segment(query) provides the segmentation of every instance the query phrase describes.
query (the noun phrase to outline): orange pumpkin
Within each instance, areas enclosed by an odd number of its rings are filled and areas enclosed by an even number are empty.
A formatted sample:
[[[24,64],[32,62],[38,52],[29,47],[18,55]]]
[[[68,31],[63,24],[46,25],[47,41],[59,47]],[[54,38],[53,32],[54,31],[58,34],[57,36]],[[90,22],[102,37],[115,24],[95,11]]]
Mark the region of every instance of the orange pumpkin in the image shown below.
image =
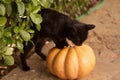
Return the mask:
[[[54,48],[51,50],[50,51],[47,58],[47,65],[50,72],[58,77],[62,79],[79,79],[86,76],[87,75],[94,69],[95,64],[96,60],[95,62],[95,56],[93,50],[87,45],[83,44],[82,46],[65,47],[62,49]]]

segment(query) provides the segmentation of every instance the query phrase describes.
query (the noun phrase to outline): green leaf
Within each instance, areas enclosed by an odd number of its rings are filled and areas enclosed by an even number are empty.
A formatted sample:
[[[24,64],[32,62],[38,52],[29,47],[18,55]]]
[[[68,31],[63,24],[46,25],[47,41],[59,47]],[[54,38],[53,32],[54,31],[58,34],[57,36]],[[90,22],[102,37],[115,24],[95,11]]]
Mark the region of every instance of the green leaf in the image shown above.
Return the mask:
[[[6,11],[5,6],[2,4],[0,4],[0,15],[4,16]]]
[[[38,1],[40,0],[31,0],[34,6],[37,6],[38,5]]]
[[[0,26],[4,26],[5,25],[7,21],[6,17],[0,17]]]
[[[13,33],[17,33],[16,34],[20,31],[18,26],[15,26],[13,30],[15,32]]]
[[[50,2],[47,0],[40,0],[40,3],[44,8],[48,8],[50,6]]]
[[[55,2],[52,0],[46,0],[49,1],[51,3]]]
[[[5,64],[10,65],[10,66],[14,64],[14,60],[13,56],[4,56],[4,60]]]
[[[26,8],[28,13],[31,12],[32,8],[32,4],[31,3],[27,3],[29,4],[26,4]]]
[[[13,54],[13,48],[7,47],[6,51],[5,51],[4,55],[9,55],[9,56]]]
[[[8,16],[10,16],[12,12],[12,8],[11,4],[7,4],[9,5],[6,5],[6,11]]]
[[[40,31],[41,27],[41,25],[36,25],[37,30]]]
[[[30,39],[30,35],[27,31],[23,30],[20,30],[20,34],[24,41],[29,41]]]
[[[3,2],[8,4],[12,2],[14,0],[2,0]]]
[[[3,40],[4,39],[0,39],[0,53],[1,53],[5,52],[6,44]]]
[[[23,15],[25,11],[25,6],[23,2],[17,2],[18,9],[19,15]]]
[[[38,13],[39,10],[40,12],[41,6],[37,6],[33,9],[32,13]]]
[[[3,40],[6,44],[11,44],[15,41],[10,37],[5,37],[4,35]]]
[[[0,60],[2,60],[2,55],[0,53]]]
[[[17,43],[16,44],[18,49],[21,50],[22,50],[24,46],[23,45],[22,41],[21,40],[17,40]]]
[[[0,38],[4,37],[3,36],[3,33],[0,31]]]
[[[26,31],[30,33],[35,33],[35,31],[31,29],[30,29]]]
[[[4,32],[5,33],[4,36],[9,37],[13,36],[12,35],[12,32],[6,32],[8,31]]]
[[[42,18],[40,14],[32,13],[31,12],[30,16],[33,22],[38,25],[42,22]]]

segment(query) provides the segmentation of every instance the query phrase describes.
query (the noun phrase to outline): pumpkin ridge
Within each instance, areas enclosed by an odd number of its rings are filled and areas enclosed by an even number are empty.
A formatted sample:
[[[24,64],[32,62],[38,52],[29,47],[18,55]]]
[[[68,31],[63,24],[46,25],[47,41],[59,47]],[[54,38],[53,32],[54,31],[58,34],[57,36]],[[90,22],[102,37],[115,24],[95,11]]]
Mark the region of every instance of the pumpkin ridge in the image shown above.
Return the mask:
[[[95,60],[92,60],[94,58],[95,59],[95,55],[93,54],[94,53],[93,50],[89,46],[86,45],[83,45],[84,47],[82,47],[82,50],[85,52],[85,56],[86,54],[86,53],[88,58],[90,58],[90,60],[95,61]],[[89,61],[90,64],[88,65],[93,67],[90,68],[90,71],[92,71],[95,64],[95,62],[91,62],[91,61]],[[87,50],[89,50],[89,54]],[[84,47],[86,47],[85,49]],[[94,56],[94,57],[93,57]]]
[[[48,64],[48,67],[51,73],[53,74],[55,74],[54,69],[53,69],[53,62],[54,62],[54,60],[58,52],[60,52],[60,49],[57,49],[57,48],[53,48],[49,51],[49,54],[47,58],[47,64]],[[53,52],[54,52],[55,56],[53,56]],[[56,51],[57,51],[57,52]],[[55,53],[56,52],[56,53]]]
[[[66,54],[64,63],[64,72],[67,79],[68,77],[66,73],[66,69],[65,68],[66,68],[65,63],[66,65],[66,61],[67,57],[66,59],[67,55],[68,54]],[[70,46],[68,46],[68,49],[66,53],[70,52],[69,51],[70,49]]]
[[[85,66],[87,68],[85,69],[84,69],[83,74],[82,72],[83,76],[80,77],[84,77],[85,74],[86,76],[87,75],[94,69],[95,63],[95,58],[94,53],[90,47],[86,45],[83,44],[82,46],[79,46],[82,52],[82,55],[85,56],[84,60],[88,60],[87,61],[86,65],[87,64],[87,67],[85,64],[84,68]],[[87,69],[88,71],[89,69],[89,72],[87,71],[86,70]],[[94,58],[94,59],[93,60],[93,58]],[[84,62],[83,61],[83,63],[84,63]]]
[[[90,68],[91,62],[90,60],[89,62],[90,58],[89,60],[90,56],[87,50],[88,50],[88,46],[86,50],[86,45],[83,45],[81,48],[84,56],[87,56],[87,63],[89,63],[88,67],[89,65],[89,69]],[[88,74],[88,71],[87,73],[85,72],[84,74]],[[88,70],[92,71],[91,70],[91,69]],[[85,47],[85,48],[84,49],[84,47]],[[87,69],[88,69],[88,68],[87,67]]]
[[[94,52],[92,49],[93,48],[88,47],[90,46],[84,45],[88,48],[89,48],[91,55],[89,55],[92,61],[93,61],[95,62],[91,62],[91,65],[89,66],[92,66],[91,72],[94,68],[92,67],[95,67],[96,60]],[[94,60],[92,59],[94,58]],[[94,56],[94,57],[93,57],[93,56]]]
[[[66,57],[68,49],[67,47],[64,48],[59,51],[59,54],[58,52],[54,60],[53,65],[53,69],[55,73],[57,76],[63,78],[61,79],[66,79],[65,71],[64,66],[65,62],[64,64],[65,60],[66,59],[62,57]],[[56,61],[57,61],[57,62],[56,63]],[[58,65],[60,66],[57,66]],[[62,72],[61,73],[61,71],[62,71]],[[62,75],[62,73],[63,73],[63,74]]]
[[[51,65],[52,67],[53,74],[56,74],[53,68],[54,63],[57,55],[59,54],[60,50],[56,53],[59,53],[55,55],[51,64],[53,65]]]
[[[84,61],[84,57],[86,57],[86,55],[83,50],[84,46],[83,45],[81,46],[76,47],[76,49],[79,59],[78,58],[79,62],[79,68],[80,68],[78,76],[80,78],[85,77],[83,76],[87,74],[83,72],[85,72],[85,71],[84,67],[83,69]]]
[[[80,59],[79,55],[81,55],[81,50],[78,51],[77,49],[79,48],[75,46],[76,47],[74,47],[77,53],[78,57],[78,62],[79,64],[78,65],[79,69],[78,70],[78,78],[81,78],[81,75],[80,77],[79,75],[83,74],[82,73],[80,66],[80,62],[79,57]],[[81,46],[80,45],[80,47],[81,47]]]
[[[80,70],[79,65],[80,65],[79,61],[79,57],[78,56],[79,56],[75,46],[72,48],[74,48],[77,56],[78,63],[78,70],[77,79],[79,76],[79,72]]]
[[[66,72],[65,70],[66,74],[66,77],[67,75],[68,79],[73,79],[77,78],[78,70],[78,58],[76,58],[77,56],[75,49],[72,47],[70,47],[66,56],[66,59],[65,64],[66,62],[65,66],[66,70],[65,68]]]

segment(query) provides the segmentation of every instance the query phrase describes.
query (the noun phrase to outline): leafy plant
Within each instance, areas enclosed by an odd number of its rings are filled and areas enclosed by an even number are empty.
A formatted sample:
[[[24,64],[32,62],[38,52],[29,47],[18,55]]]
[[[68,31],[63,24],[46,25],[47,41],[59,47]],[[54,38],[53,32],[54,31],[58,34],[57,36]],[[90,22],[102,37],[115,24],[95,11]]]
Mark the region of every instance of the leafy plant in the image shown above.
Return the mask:
[[[34,35],[34,30],[30,29],[30,28],[34,23],[36,28],[38,30],[42,29],[41,28],[40,23],[42,22],[42,18],[41,14],[37,14],[38,12],[39,11],[44,8],[52,8],[58,10],[58,11],[66,13],[68,15],[75,17],[77,13],[77,15],[79,15],[83,12],[87,11],[89,9],[88,4],[89,1],[92,1],[90,0],[0,0],[0,63],[2,64],[9,65],[13,65],[14,63],[14,59],[12,55],[13,53],[13,48],[11,46],[14,44],[16,44],[16,46],[19,50],[19,51],[23,53],[24,52],[23,49],[24,47],[23,42],[25,41],[27,46],[27,42],[30,41],[31,41],[31,39]]]
[[[14,64],[14,60],[12,56],[13,52],[13,49],[11,48],[12,44],[16,44],[17,48],[22,52],[23,52],[23,41],[25,41],[27,43],[32,37],[34,33],[34,30],[30,29],[30,26],[32,26],[34,22],[34,25],[35,23],[37,29],[40,30],[40,24],[42,21],[42,19],[41,14],[37,14],[37,12],[41,10],[43,8],[49,8],[51,3],[53,3],[52,0],[1,0],[0,3],[0,62],[3,64],[12,65]]]
[[[98,0],[54,0],[53,6],[51,6],[57,10],[59,10],[59,11],[64,13],[74,18],[77,17],[86,12],[98,2],[96,1],[100,1]]]

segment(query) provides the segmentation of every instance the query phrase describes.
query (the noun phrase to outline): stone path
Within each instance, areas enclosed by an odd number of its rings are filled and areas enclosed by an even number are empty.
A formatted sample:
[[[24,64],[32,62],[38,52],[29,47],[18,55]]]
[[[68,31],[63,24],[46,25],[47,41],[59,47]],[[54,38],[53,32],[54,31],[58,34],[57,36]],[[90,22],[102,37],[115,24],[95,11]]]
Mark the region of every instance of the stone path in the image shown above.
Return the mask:
[[[96,25],[96,27],[94,30],[90,31],[89,37],[86,41],[85,43],[91,46],[93,49],[95,53],[97,60],[97,62],[94,70],[89,75],[82,79],[78,79],[81,80],[120,80],[120,0],[106,0],[103,6],[98,10],[94,12],[80,21],[83,21],[81,22],[92,23]],[[36,54],[33,54],[28,60],[29,65],[31,66],[31,70],[27,72],[22,71],[22,70],[18,67],[13,70],[7,75],[0,80],[61,80],[56,77],[50,74],[46,66],[46,62],[41,60]],[[48,44],[44,47],[43,52],[47,53],[50,48],[51,45],[53,45],[52,41],[48,46]]]

